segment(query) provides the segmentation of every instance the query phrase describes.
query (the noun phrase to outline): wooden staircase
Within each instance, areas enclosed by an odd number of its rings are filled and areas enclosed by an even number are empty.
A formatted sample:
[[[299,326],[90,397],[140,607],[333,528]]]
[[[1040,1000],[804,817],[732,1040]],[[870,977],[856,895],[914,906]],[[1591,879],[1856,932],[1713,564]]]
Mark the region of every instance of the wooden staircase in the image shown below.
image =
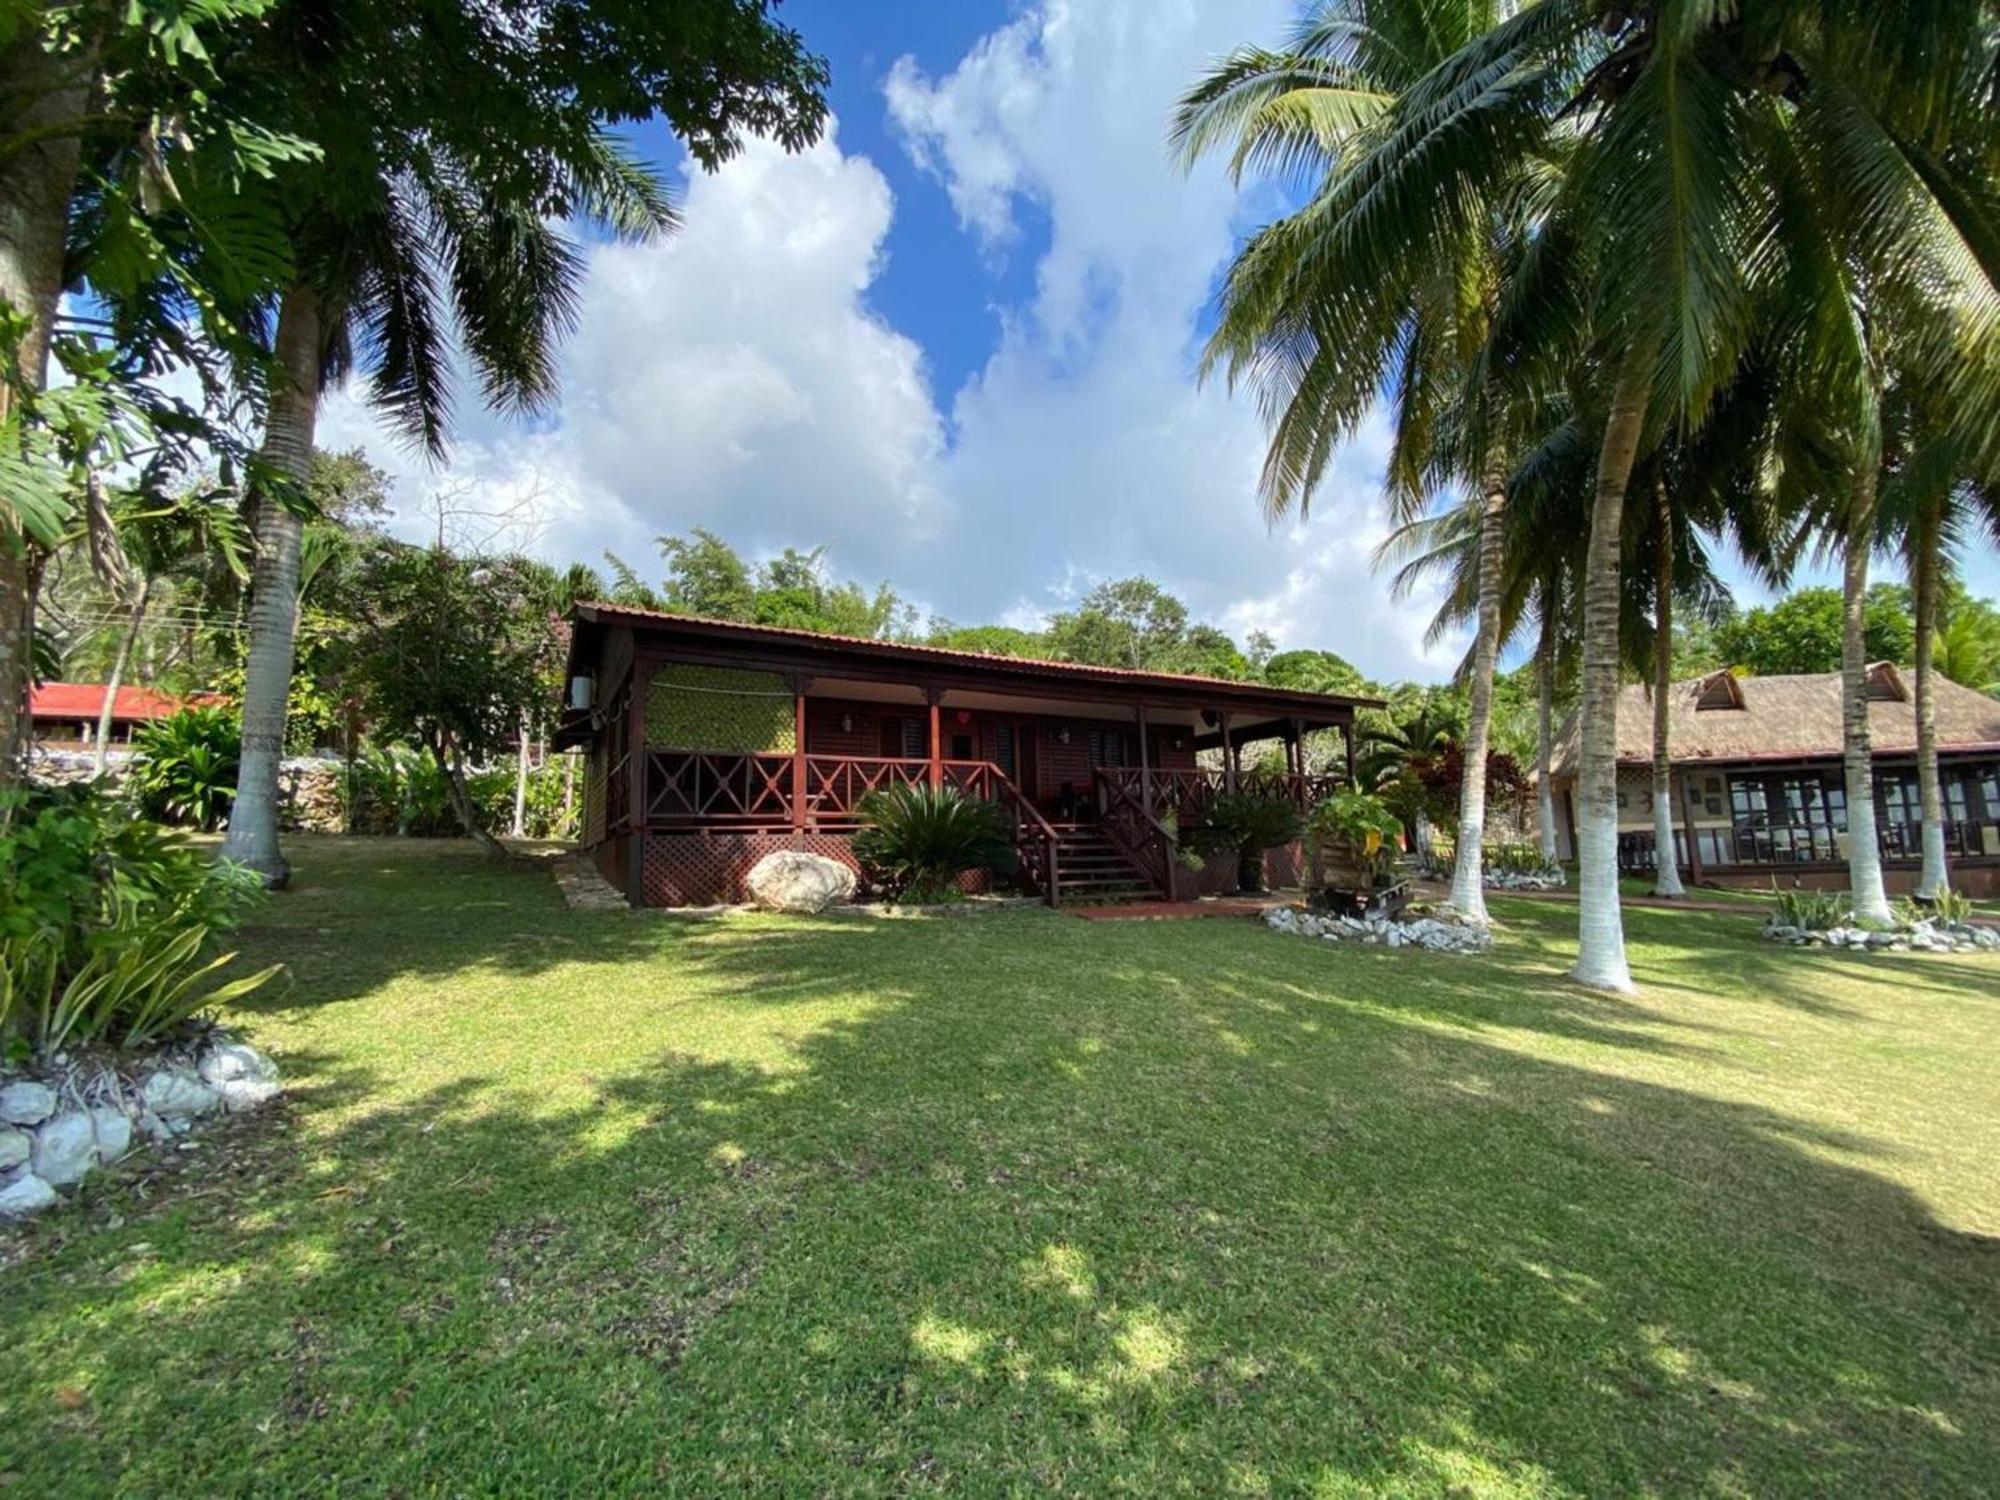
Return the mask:
[[[1162,899],[1163,894],[1111,841],[1097,825],[1089,823],[1054,823],[1059,861],[1061,903],[1110,904]]]

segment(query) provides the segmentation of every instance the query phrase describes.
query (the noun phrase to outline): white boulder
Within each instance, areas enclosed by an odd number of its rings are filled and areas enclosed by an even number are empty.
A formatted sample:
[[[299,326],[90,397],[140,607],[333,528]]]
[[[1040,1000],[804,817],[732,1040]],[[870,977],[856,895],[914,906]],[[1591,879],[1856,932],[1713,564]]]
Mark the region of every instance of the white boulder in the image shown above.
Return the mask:
[[[227,1042],[217,1046],[202,1058],[199,1068],[201,1080],[213,1090],[228,1111],[239,1112],[257,1107],[282,1091],[277,1068],[270,1058],[254,1047],[242,1042]]]
[[[746,877],[746,889],[757,906],[774,911],[811,914],[820,912],[830,905],[852,899],[857,884],[853,870],[838,860],[802,851],[784,850],[771,853],[759,860]]]
[[[59,1186],[79,1181],[91,1168],[97,1160],[97,1143],[91,1115],[83,1110],[69,1110],[49,1119],[36,1129],[31,1150],[32,1173],[49,1184]]]
[[[28,1160],[31,1152],[31,1137],[24,1131],[8,1127],[0,1127],[0,1172],[5,1172],[19,1166]]]
[[[56,1095],[48,1086],[30,1079],[9,1084],[0,1089],[0,1121],[16,1125],[37,1125],[54,1113],[57,1102]]]
[[[217,1108],[221,1102],[217,1093],[193,1073],[180,1069],[163,1069],[148,1075],[141,1087],[141,1099],[146,1109],[170,1124],[175,1120],[207,1114]]]
[[[51,1207],[59,1200],[49,1184],[38,1176],[28,1172],[0,1191],[0,1218],[23,1218]]]
[[[90,1112],[98,1159],[107,1164],[118,1160],[130,1150],[133,1133],[132,1121],[123,1110],[110,1106],[100,1105],[92,1108]]]

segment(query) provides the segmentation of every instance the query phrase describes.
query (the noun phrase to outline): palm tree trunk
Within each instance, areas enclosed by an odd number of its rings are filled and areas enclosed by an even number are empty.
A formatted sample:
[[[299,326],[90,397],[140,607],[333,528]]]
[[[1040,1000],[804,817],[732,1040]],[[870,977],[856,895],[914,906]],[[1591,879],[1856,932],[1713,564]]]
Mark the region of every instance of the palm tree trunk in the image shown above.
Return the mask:
[[[1624,498],[1644,426],[1651,358],[1635,350],[1628,356],[1612,398],[1600,450],[1585,563],[1578,789],[1579,945],[1572,978],[1592,987],[1621,991],[1633,988],[1623,935],[1617,863],[1616,716],[1619,685],[1620,565]]]
[[[0,425],[7,423],[23,397],[42,390],[61,291],[69,206],[77,174],[81,142],[75,134],[51,134],[0,159],[0,306],[25,320],[14,352],[20,386],[0,375]],[[17,784],[24,777],[38,560],[31,539],[12,525],[0,526],[0,788]],[[43,130],[84,113],[90,90],[91,60],[82,57],[53,55],[44,48],[41,20],[30,19],[0,56],[0,138]]]
[[[1467,918],[1482,924],[1489,920],[1483,894],[1483,840],[1486,799],[1486,770],[1490,737],[1492,694],[1498,643],[1505,502],[1505,465],[1496,462],[1489,465],[1480,512],[1477,593],[1477,621],[1468,730],[1464,748],[1458,831],[1449,904]]]
[[[1552,600],[1545,590],[1542,601],[1541,633],[1537,651],[1537,779],[1540,850],[1545,863],[1553,865],[1558,857],[1552,779],[1553,706],[1555,682],[1556,618]]]
[[[1912,555],[1915,642],[1914,675],[1917,763],[1922,824],[1922,867],[1916,893],[1920,899],[1934,900],[1949,889],[1937,744],[1934,692],[1934,657],[1939,559],[1939,518],[1935,508],[1928,506],[1917,521]]]
[[[1866,693],[1867,667],[1864,628],[1864,608],[1874,531],[1878,467],[1872,459],[1857,464],[1856,488],[1846,527],[1843,570],[1842,712],[1848,846],[1847,861],[1855,917],[1863,923],[1886,925],[1893,921],[1884,886],[1873,791],[1870,731]]]
[[[290,683],[294,662],[302,522],[280,498],[265,495],[256,506],[256,555],[252,583],[243,707],[243,735],[238,787],[222,855],[256,869],[271,886],[283,886],[290,872],[278,844],[279,770],[284,749]],[[275,350],[284,383],[272,393],[261,456],[280,473],[304,486],[309,477],[318,397],[323,332],[319,298],[308,289],[296,285],[283,294]]]
[[[114,714],[116,694],[121,686],[131,651],[141,631],[150,596],[152,579],[144,578],[126,626],[121,635],[105,688],[96,730],[93,776],[102,776],[107,766],[109,740]]]
[[[1672,508],[1667,486],[1658,485],[1655,566],[1655,622],[1652,743],[1652,795],[1656,858],[1654,895],[1678,899],[1686,894],[1679,875],[1672,805],[1669,730],[1669,704],[1672,682],[1672,595],[1674,552]]]

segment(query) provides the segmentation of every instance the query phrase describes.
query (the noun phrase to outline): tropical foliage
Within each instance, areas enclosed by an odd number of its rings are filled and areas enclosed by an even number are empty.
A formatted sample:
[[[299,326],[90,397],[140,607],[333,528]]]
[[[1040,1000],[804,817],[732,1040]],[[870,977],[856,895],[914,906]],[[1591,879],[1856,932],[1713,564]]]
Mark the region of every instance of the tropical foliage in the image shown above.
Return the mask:
[[[1211,852],[1234,851],[1238,857],[1238,886],[1244,893],[1260,891],[1264,885],[1263,851],[1298,839],[1303,826],[1301,815],[1290,799],[1238,791],[1216,797],[1207,824],[1190,834],[1196,848]]]
[[[241,747],[240,716],[232,706],[200,705],[184,708],[166,718],[141,726],[133,735],[134,760],[129,773],[130,787],[144,815],[169,823],[211,832],[222,825],[235,792]]]
[[[968,871],[986,871],[999,876],[1011,875],[1017,864],[1006,814],[997,804],[965,795],[954,787],[910,783],[877,790],[862,799],[857,809],[862,825],[853,838],[853,851],[871,882],[896,899],[913,903],[958,900],[957,878]]]
[[[0,791],[0,1044],[47,1052],[72,1044],[141,1045],[176,1027],[199,1011],[245,994],[270,980],[276,968],[224,980],[232,955],[220,951],[222,941],[260,894],[255,876],[211,859],[131,812],[122,801],[90,787]]]

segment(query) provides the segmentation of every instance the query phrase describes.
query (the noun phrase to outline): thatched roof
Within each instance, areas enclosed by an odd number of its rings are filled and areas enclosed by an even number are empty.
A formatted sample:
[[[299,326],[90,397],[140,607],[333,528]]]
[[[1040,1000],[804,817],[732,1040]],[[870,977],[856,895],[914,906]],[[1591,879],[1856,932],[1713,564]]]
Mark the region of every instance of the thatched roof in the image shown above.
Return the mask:
[[[1840,674],[1741,676],[1725,671],[1673,684],[1669,705],[1669,746],[1674,763],[1734,762],[1840,756],[1842,745]],[[2000,702],[1936,675],[1934,697],[1939,746],[1944,751],[2000,750]],[[1916,741],[1913,695],[1906,677],[1887,662],[1870,666],[1870,724],[1872,749],[1884,753],[1913,753]],[[1652,702],[1648,684],[1623,686],[1618,701],[1617,756],[1621,763],[1651,764]],[[1577,718],[1572,714],[1556,739],[1552,768],[1557,776],[1573,775],[1577,761]]]

